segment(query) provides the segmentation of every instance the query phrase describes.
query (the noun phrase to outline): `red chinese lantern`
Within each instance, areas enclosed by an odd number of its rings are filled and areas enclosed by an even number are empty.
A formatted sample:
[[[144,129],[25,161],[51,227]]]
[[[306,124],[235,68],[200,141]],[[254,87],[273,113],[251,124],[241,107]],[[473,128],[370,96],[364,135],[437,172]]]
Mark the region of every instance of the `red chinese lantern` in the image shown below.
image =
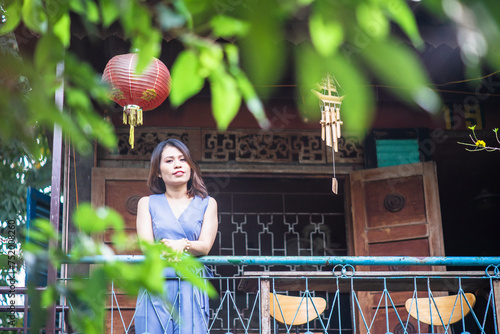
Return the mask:
[[[111,87],[110,98],[123,107],[123,122],[130,125],[130,133],[129,142],[132,148],[134,147],[134,127],[143,124],[143,119],[142,110],[146,111],[154,109],[163,103],[170,93],[171,81],[171,77],[168,69],[163,62],[155,58],[150,63],[147,67],[140,75],[135,72],[138,54],[133,53],[114,56],[107,64],[103,73],[102,80],[110,83]]]

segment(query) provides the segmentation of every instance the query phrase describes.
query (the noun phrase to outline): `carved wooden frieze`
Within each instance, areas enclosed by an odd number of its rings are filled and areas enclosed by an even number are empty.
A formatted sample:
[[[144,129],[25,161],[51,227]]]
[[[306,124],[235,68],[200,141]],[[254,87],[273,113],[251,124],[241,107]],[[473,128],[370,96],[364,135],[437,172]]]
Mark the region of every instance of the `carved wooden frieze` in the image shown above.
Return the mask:
[[[345,136],[339,139],[339,150],[337,153],[340,161],[346,160],[359,161],[364,161],[364,149],[362,140],[358,137]]]
[[[236,161],[257,162],[268,162],[287,163],[291,162],[290,142],[288,137],[276,134],[268,133],[241,133],[237,139],[237,145],[238,151],[236,157]]]
[[[129,142],[129,132],[128,127],[125,132],[121,129],[117,129],[118,145],[117,152],[119,156],[133,156],[144,157],[145,159],[149,159],[154,148],[161,142],[170,138],[175,138],[182,141],[188,145],[189,137],[187,133],[175,130],[169,130],[155,129],[155,131],[140,131],[139,128],[135,128],[135,142],[134,149],[131,148]]]
[[[236,141],[237,133],[232,133],[228,132],[224,133],[210,132],[206,133],[202,131],[202,161],[208,161],[223,162],[232,161],[236,160],[236,154],[237,150],[236,145]]]
[[[317,131],[283,132],[264,132],[230,131],[222,133],[212,130],[202,130],[202,162],[223,162],[234,161],[241,162],[319,164],[323,164],[330,161],[328,149],[322,140],[320,135]],[[337,162],[350,163],[362,163],[364,158],[362,142],[357,138],[343,137],[340,141],[339,151],[336,155]]]
[[[284,130],[278,131],[246,130],[231,130],[224,132],[220,132],[214,129],[170,128],[157,128],[137,127],[135,131],[135,149],[131,148],[128,142],[129,133],[128,128],[120,128],[116,130],[119,141],[117,149],[113,152],[99,151],[99,160],[149,160],[151,153],[158,143],[169,138],[177,138],[187,144],[194,153],[195,158],[201,163],[225,163],[230,161],[244,164],[248,163],[308,165],[324,165],[332,163],[332,152],[321,139],[320,131],[312,130]],[[360,165],[364,163],[364,157],[362,141],[355,137],[343,136],[339,141],[339,152],[335,153],[335,163],[346,165]]]

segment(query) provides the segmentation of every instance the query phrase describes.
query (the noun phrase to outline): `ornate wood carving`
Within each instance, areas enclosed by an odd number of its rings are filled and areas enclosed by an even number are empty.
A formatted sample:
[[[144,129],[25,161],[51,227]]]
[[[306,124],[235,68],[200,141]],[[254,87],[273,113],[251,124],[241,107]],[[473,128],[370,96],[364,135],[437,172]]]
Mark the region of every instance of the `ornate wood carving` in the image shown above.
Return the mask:
[[[317,131],[284,132],[269,132],[229,131],[222,133],[212,130],[202,130],[202,162],[226,162],[231,161],[261,163],[288,163],[311,164],[324,164],[331,161],[328,150]],[[360,139],[350,138],[341,138],[338,157],[342,163],[362,163],[364,158],[362,145]]]
[[[131,195],[133,196],[128,197],[125,202],[125,207],[127,211],[128,212],[132,215],[137,215],[137,206],[141,196],[135,195]]]
[[[306,166],[329,166],[332,162],[332,151],[321,139],[321,133],[316,130],[284,130],[278,131],[246,130],[232,130],[224,132],[219,132],[215,129],[163,128],[150,128],[145,127],[136,129],[135,149],[131,149],[128,143],[128,128],[120,128],[116,129],[119,140],[117,149],[111,153],[99,148],[98,157],[99,161],[149,160],[152,152],[158,143],[169,138],[176,138],[181,140],[189,146],[196,160],[208,164],[233,162],[239,165],[250,164],[263,164]],[[339,139],[339,152],[335,152],[335,164],[346,166],[359,166],[364,164],[364,154],[362,142],[359,138],[347,136]]]
[[[188,133],[174,130],[148,129],[148,131],[141,131],[136,127],[135,134],[135,144],[134,149],[131,148],[129,142],[129,130],[124,131],[120,128],[116,131],[118,139],[118,143],[117,152],[110,153],[111,156],[135,156],[144,158],[145,160],[149,160],[152,152],[159,143],[170,138],[176,138],[188,145],[189,143],[189,138]]]
[[[402,195],[398,193],[391,193],[393,194],[388,194],[384,199],[384,206],[388,211],[392,212],[396,212],[400,211],[404,208],[405,204],[405,197]]]

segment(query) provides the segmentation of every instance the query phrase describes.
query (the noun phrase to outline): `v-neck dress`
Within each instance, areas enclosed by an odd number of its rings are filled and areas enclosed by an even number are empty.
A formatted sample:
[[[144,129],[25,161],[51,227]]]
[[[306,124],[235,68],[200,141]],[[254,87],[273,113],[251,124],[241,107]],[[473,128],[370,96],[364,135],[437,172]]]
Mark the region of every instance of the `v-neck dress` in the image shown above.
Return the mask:
[[[135,319],[135,332],[139,334],[147,333],[152,334],[166,333],[171,334],[198,334],[207,333],[209,309],[208,296],[202,291],[194,287],[188,282],[179,279],[172,268],[166,268],[164,273],[165,281],[165,296],[154,296],[145,291],[141,291],[137,299]],[[192,241],[198,240],[201,230],[204,215],[209,202],[209,196],[203,199],[196,195],[179,217],[175,216],[164,194],[149,195],[149,210],[151,215],[154,239],[157,243],[163,238],[175,240],[185,238]],[[206,268],[200,275],[204,277],[211,276]]]

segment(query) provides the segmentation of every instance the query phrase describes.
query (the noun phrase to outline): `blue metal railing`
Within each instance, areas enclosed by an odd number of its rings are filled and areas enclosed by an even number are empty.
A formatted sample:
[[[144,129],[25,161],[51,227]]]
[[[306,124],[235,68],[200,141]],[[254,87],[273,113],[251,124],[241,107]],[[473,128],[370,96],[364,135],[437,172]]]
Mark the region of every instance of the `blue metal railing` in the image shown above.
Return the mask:
[[[429,329],[420,322],[413,319],[398,300],[398,294],[407,291],[407,298],[414,309],[418,297],[427,297],[431,309],[441,291],[460,296],[467,292],[475,292],[478,281],[484,289],[482,297],[482,309],[472,305],[465,305],[472,310],[469,316],[458,325],[460,333],[498,334],[497,321],[497,304],[495,289],[500,292],[500,257],[378,257],[324,256],[302,257],[280,256],[205,256],[198,259],[204,264],[220,270],[231,266],[243,269],[233,277],[216,277],[210,280],[219,292],[219,300],[212,300],[209,333],[290,333],[292,326],[279,324],[267,308],[270,302],[275,302],[274,312],[282,312],[283,306],[268,298],[269,293],[305,296],[303,303],[313,303],[312,297],[321,296],[327,300],[326,310],[314,320],[302,326],[304,330],[321,333],[357,334],[362,333],[434,333],[436,325],[441,324],[441,332],[452,333],[452,325],[447,324],[448,319],[440,313],[434,317]],[[387,272],[357,272],[353,266],[417,266],[472,267],[478,271],[462,272],[410,272],[401,271]],[[115,301],[108,310],[119,314],[120,321],[110,325],[126,333],[132,333],[133,318],[119,302],[113,290],[110,297]],[[331,271],[294,272],[295,268],[287,272],[274,272],[269,270],[271,266],[311,266],[332,267]],[[116,255],[113,259],[132,263],[144,261],[142,255]],[[111,258],[96,256],[83,258],[79,263],[101,263]],[[453,312],[464,313],[464,304],[459,302]],[[249,268],[264,267],[262,272],[244,272]],[[377,293],[378,298],[366,294],[368,290]],[[366,308],[368,297],[373,303],[373,307]],[[263,285],[267,281],[267,289],[262,290]],[[71,310],[71,305],[64,305],[67,309]],[[401,289],[401,284],[409,289]],[[0,327],[0,332],[7,329]]]
[[[333,266],[337,265],[368,266],[374,265],[401,266],[456,266],[487,267],[498,268],[500,265],[500,257],[463,257],[459,256],[453,257],[420,257],[398,256],[204,256],[197,259],[205,265],[228,266],[255,265],[265,266],[270,265],[302,265]],[[99,256],[85,257],[79,260],[79,263],[93,264],[98,263],[102,263],[111,259],[133,263],[136,262],[141,262],[145,259],[143,255],[115,255],[114,257],[104,256]]]

